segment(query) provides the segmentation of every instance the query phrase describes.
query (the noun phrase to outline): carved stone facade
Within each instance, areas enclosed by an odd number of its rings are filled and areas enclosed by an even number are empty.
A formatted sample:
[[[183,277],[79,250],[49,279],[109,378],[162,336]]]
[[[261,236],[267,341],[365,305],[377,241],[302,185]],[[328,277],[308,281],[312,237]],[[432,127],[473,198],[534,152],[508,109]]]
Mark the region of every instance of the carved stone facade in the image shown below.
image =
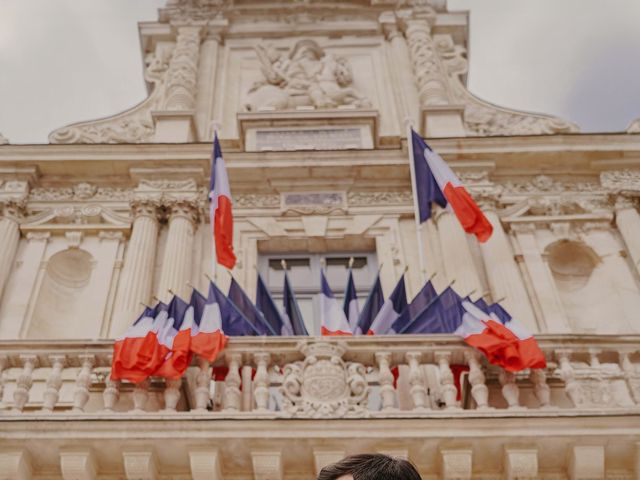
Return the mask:
[[[0,479],[311,479],[322,466],[347,454],[379,450],[415,461],[424,479],[631,479],[640,476],[640,174],[640,139],[637,120],[624,134],[576,134],[576,126],[555,117],[511,110],[482,101],[466,90],[469,17],[463,12],[448,11],[445,0],[252,1],[169,0],[156,21],[140,24],[148,98],[133,108],[108,118],[71,125],[52,132],[49,146],[12,145],[0,138]],[[113,339],[120,337],[145,306],[175,293],[187,299],[194,287],[204,292],[211,276],[225,292],[231,277],[214,266],[207,197],[213,129],[218,131],[230,179],[234,216],[235,279],[252,296],[258,271],[277,257],[349,256],[372,259],[386,295],[404,273],[408,297],[414,296],[429,277],[439,292],[450,286],[475,300],[498,301],[536,336],[548,360],[548,369],[511,374],[487,364],[483,356],[452,336],[234,338],[213,365],[196,357],[182,380],[154,378],[136,385],[108,379]],[[419,253],[405,132],[408,122],[425,136],[463,181],[495,229],[490,241],[480,244],[465,234],[450,211],[436,208],[431,219],[418,227],[425,245]],[[304,293],[312,296],[313,278]]]

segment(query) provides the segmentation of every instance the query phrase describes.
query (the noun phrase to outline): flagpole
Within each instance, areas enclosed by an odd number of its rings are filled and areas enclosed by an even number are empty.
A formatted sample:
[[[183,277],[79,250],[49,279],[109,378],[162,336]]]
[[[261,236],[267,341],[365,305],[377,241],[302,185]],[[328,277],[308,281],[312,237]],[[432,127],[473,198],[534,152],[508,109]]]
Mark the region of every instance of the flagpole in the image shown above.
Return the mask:
[[[415,168],[412,135],[412,122],[410,117],[406,117],[405,120],[407,144],[409,156],[409,160],[411,176],[412,192],[416,235],[418,246],[418,256],[422,280],[422,284],[427,282],[427,274],[424,255],[424,244],[422,234],[422,225],[420,221]]]
[[[218,262],[216,249],[215,242],[215,234],[212,239],[213,239],[213,249],[212,247],[213,255],[213,274],[214,284],[217,284],[218,278]],[[211,126],[213,130],[214,136],[214,142],[217,137],[219,126],[219,122],[215,121],[211,121]],[[216,160],[215,157],[215,150],[212,156],[213,160],[211,163],[211,168],[214,169]],[[210,214],[210,220],[212,224],[210,228],[211,228],[211,234],[214,234],[214,218],[211,218]],[[211,208],[211,198],[210,200],[210,210]],[[215,174],[212,170],[211,175]]]

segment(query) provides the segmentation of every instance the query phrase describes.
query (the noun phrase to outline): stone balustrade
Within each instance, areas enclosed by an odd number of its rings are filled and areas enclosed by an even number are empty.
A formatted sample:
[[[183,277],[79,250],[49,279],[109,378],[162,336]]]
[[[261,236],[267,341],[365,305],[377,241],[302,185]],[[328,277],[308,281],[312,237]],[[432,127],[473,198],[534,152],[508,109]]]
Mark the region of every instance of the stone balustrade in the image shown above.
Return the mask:
[[[560,415],[601,415],[640,412],[640,336],[596,336],[540,335],[537,340],[548,358],[548,368],[513,374],[487,364],[483,356],[453,336],[417,336],[334,338],[255,337],[231,338],[225,351],[213,365],[196,357],[181,380],[150,379],[137,385],[109,380],[112,345],[109,341],[86,342],[76,341],[4,341],[0,343],[0,419],[82,415],[105,417],[111,415],[203,415],[212,418],[402,418],[510,416]]]

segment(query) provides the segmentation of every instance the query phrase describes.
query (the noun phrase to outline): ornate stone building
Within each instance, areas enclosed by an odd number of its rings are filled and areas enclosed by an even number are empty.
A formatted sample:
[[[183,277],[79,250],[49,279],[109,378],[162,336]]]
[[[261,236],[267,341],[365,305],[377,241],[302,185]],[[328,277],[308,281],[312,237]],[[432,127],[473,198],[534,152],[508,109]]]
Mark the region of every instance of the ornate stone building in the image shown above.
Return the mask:
[[[640,479],[640,158],[640,122],[632,123],[625,134],[580,134],[575,125],[553,117],[511,110],[480,100],[467,90],[468,13],[447,11],[445,0],[226,0],[169,0],[157,21],[139,24],[149,97],[139,105],[109,118],[66,126],[51,133],[49,145],[12,145],[0,135],[0,479],[31,479],[312,479],[320,467],[349,453],[380,451],[411,458],[425,479]],[[216,123],[229,170],[235,214],[236,279],[252,294],[260,270],[278,298],[283,275],[280,259],[287,258],[309,330],[318,332],[315,315],[319,265],[324,262],[336,293],[343,286],[348,258],[353,257],[358,290],[365,295],[378,269],[387,295],[406,268],[409,296],[420,290],[424,269],[440,291],[453,281],[459,293],[501,302],[537,336],[549,362],[548,369],[509,374],[492,366],[453,336],[408,336],[322,340],[318,337],[235,337],[217,364],[230,373],[212,378],[210,365],[197,361],[180,382],[157,379],[136,385],[108,380],[112,339],[123,333],[145,303],[205,287],[214,271],[206,201],[212,137]],[[466,236],[450,213],[442,211],[423,226],[426,266],[419,265],[405,134],[408,122],[425,135],[469,187],[495,227],[493,238],[482,246]],[[219,270],[216,280],[224,290],[230,277]]]

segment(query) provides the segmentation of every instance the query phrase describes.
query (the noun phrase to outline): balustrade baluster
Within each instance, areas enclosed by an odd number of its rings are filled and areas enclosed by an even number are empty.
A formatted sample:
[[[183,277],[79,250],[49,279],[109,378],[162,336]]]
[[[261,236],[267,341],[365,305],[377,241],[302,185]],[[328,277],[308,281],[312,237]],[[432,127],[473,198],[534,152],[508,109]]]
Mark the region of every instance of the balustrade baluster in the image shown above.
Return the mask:
[[[546,373],[544,369],[532,369],[530,373],[530,378],[534,386],[533,390],[535,395],[539,402],[542,408],[549,407],[550,405],[550,389],[546,381]]]
[[[76,387],[74,393],[74,402],[73,411],[78,412],[83,412],[84,408],[90,397],[89,390],[91,383],[91,375],[95,360],[95,355],[80,355],[79,358],[81,362],[81,367],[76,380]]]
[[[457,390],[454,383],[454,377],[450,367],[451,352],[445,351],[435,352],[435,359],[439,366],[441,389],[443,398],[447,409],[453,409],[457,407]]]
[[[424,410],[428,408],[427,403],[427,392],[424,381],[424,378],[420,369],[421,352],[407,352],[405,357],[409,365],[409,374],[410,394],[412,398],[414,406],[414,409],[420,410]]]
[[[574,405],[577,407],[583,404],[583,395],[579,384],[575,379],[575,375],[570,359],[571,352],[567,350],[561,350],[556,352],[560,367],[560,373],[561,377],[565,383],[565,391]]]
[[[229,370],[225,380],[225,387],[223,397],[223,411],[239,411],[241,406],[241,391],[240,393],[241,378],[239,372],[241,360],[241,354],[237,353],[231,353],[226,356]]]
[[[488,400],[488,388],[485,383],[486,379],[479,361],[479,353],[473,350],[465,350],[465,358],[469,366],[469,382],[471,385],[471,394],[476,404],[478,409],[489,409]]]
[[[66,359],[66,355],[50,355],[49,359],[52,365],[52,369],[46,383],[46,388],[43,394],[43,405],[42,410],[45,412],[52,412],[59,399],[59,391],[62,385],[62,373]]]
[[[515,373],[501,370],[499,376],[499,380],[502,387],[502,394],[507,402],[509,409],[516,409],[520,408],[519,401],[519,389],[516,383],[516,377]]]
[[[164,400],[165,402],[165,412],[175,412],[176,410],[177,404],[180,398],[180,388],[182,384],[182,378],[176,379],[167,379],[165,382]]]
[[[108,412],[113,412],[115,405],[119,398],[120,392],[120,381],[116,380],[112,380],[109,375],[105,382],[105,389],[103,393],[104,410]]]
[[[374,355],[379,368],[379,382],[381,390],[382,407],[381,411],[389,411],[395,409],[396,394],[394,386],[394,378],[390,368],[391,354],[386,352],[379,352]]]
[[[257,353],[253,356],[257,366],[256,374],[254,380],[254,393],[256,408],[257,411],[262,412],[268,411],[269,389],[269,380],[268,367],[270,360],[270,355],[267,353]]]
[[[195,394],[196,405],[195,412],[206,412],[207,407],[210,399],[210,386],[211,380],[210,363],[205,359],[199,357],[199,369],[195,381],[196,383]]]
[[[16,381],[16,388],[13,395],[15,407],[16,410],[21,412],[24,408],[29,399],[29,393],[33,382],[32,378],[33,372],[37,365],[38,360],[36,355],[22,355],[18,358],[23,362],[23,369]]]
[[[139,413],[144,412],[149,396],[148,390],[151,382],[147,379],[135,385],[133,393],[134,412]]]

